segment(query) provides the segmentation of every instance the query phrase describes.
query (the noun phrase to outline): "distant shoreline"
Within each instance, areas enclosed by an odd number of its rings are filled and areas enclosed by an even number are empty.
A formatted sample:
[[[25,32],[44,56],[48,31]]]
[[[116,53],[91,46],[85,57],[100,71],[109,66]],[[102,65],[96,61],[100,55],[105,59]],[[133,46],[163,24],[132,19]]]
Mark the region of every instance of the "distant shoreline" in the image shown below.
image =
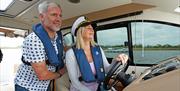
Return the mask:
[[[180,52],[180,48],[144,48],[145,51],[146,50],[177,50],[178,51],[179,50]],[[143,48],[133,48],[133,50],[142,50]]]
[[[179,50],[180,52],[180,48],[144,48],[145,51],[146,50]],[[0,47],[2,49],[18,49],[23,47],[19,46],[17,47]],[[143,48],[133,48],[133,50],[142,50]]]

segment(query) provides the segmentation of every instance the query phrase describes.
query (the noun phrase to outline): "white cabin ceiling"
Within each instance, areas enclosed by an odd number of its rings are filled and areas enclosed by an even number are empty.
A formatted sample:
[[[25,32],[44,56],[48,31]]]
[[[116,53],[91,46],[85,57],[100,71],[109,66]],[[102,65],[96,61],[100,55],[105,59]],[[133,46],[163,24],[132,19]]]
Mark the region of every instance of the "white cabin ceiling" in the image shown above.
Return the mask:
[[[80,3],[74,4],[75,3],[70,3],[69,0],[47,0],[59,3],[61,5],[63,13],[63,19],[68,19],[77,16],[97,11],[102,10],[109,8],[126,4],[133,3],[138,3],[152,5],[156,6],[157,7],[153,9],[161,10],[167,12],[173,12],[174,14],[174,10],[178,5],[178,0],[80,0]],[[12,4],[8,10],[4,12],[0,12],[0,26],[4,26],[2,20],[3,22],[3,17],[5,17],[9,16],[10,20],[14,19],[25,23],[23,24],[33,25],[31,24],[36,23],[39,21],[38,18],[38,14],[37,7],[40,2],[45,1],[43,0],[33,0],[30,2],[23,2],[23,0],[15,0],[14,4]],[[26,9],[25,11],[23,10]]]
[[[180,0],[132,0],[132,2],[136,3],[147,4],[156,6],[156,8],[154,9],[158,10],[172,13],[176,13],[174,11],[175,7],[176,9],[179,5],[180,7],[180,5],[177,4],[180,4]]]

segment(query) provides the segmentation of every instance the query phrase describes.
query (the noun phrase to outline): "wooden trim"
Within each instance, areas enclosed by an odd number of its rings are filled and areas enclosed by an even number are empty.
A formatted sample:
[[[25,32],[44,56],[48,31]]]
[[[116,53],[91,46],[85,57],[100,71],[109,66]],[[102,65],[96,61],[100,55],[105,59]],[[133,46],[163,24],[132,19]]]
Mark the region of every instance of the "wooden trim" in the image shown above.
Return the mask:
[[[86,14],[83,14],[91,20],[91,21],[95,21],[104,19],[113,17],[122,15],[135,12],[145,10],[143,9],[147,9],[155,7],[156,6],[150,5],[141,4],[135,3],[131,3],[129,4],[121,5],[119,6],[106,9],[90,13]],[[77,17],[73,17],[68,19],[63,20],[62,28],[68,27],[72,26],[73,21],[78,17],[80,16],[75,16]]]
[[[13,33],[15,31],[12,30],[0,28],[0,32],[7,33]]]

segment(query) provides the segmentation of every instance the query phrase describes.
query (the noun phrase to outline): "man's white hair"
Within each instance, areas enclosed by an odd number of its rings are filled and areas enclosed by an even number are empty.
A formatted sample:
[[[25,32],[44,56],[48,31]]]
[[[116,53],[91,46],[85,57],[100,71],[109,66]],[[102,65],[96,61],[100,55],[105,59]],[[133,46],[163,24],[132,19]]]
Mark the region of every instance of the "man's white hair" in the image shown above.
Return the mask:
[[[46,12],[47,11],[49,6],[54,7],[59,7],[60,9],[60,5],[59,5],[56,3],[45,1],[41,3],[40,3],[38,7],[38,10],[40,14]]]

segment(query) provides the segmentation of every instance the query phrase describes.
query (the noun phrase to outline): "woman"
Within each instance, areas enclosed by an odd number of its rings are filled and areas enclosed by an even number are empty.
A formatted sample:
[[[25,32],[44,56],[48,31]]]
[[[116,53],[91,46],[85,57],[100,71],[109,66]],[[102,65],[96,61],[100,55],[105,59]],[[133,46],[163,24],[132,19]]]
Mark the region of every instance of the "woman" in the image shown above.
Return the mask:
[[[96,91],[98,87],[99,83],[100,83],[104,80],[105,76],[105,74],[110,66],[110,65],[107,60],[103,51],[94,41],[94,31],[90,21],[88,20],[83,16],[80,16],[73,24],[72,29],[71,31],[72,35],[76,36],[76,42],[74,46],[66,52],[66,64],[67,68],[71,83],[70,91]],[[120,61],[122,61],[122,63],[126,63],[128,59],[128,56],[124,54],[119,54],[115,59],[115,60]]]

